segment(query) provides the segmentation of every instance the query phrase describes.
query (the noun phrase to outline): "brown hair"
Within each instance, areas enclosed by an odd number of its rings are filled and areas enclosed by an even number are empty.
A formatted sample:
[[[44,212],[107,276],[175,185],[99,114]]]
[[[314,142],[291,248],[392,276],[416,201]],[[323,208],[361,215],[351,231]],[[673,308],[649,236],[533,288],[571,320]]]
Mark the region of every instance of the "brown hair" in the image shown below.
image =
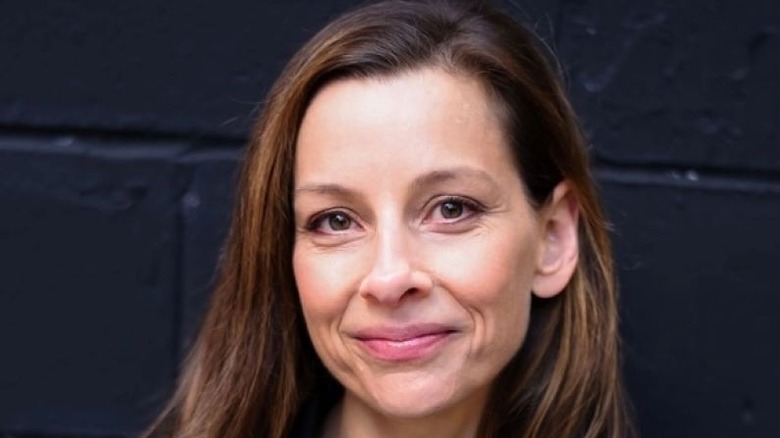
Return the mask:
[[[582,133],[556,73],[533,35],[506,15],[480,2],[422,2],[390,1],[366,6],[340,17],[314,36],[292,59],[274,85],[253,132],[244,161],[237,200],[216,291],[194,347],[171,402],[149,434],[182,437],[233,437],[258,436],[279,438],[287,434],[303,402],[319,392],[327,374],[310,345],[303,321],[291,265],[293,242],[291,191],[297,132],[309,101],[324,84],[340,78],[386,76],[424,67],[438,67],[452,73],[473,76],[487,88],[500,106],[506,133],[532,204],[542,206],[560,181],[569,180],[580,206],[580,258],[574,275],[564,291],[550,300],[533,299],[529,331],[524,345],[498,377],[480,426],[479,436],[620,437],[631,434],[619,367],[616,294],[608,232],[589,168]]]

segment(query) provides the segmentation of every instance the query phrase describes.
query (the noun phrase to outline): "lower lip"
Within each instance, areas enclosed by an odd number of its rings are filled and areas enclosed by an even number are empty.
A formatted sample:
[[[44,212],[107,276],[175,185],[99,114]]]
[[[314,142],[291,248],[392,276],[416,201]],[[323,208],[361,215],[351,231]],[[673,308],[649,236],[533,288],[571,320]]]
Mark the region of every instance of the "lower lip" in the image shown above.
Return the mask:
[[[436,353],[450,338],[455,333],[447,331],[434,333],[411,338],[401,341],[374,338],[368,339],[358,339],[358,343],[374,358],[382,361],[393,362],[403,362],[419,360],[429,357]]]

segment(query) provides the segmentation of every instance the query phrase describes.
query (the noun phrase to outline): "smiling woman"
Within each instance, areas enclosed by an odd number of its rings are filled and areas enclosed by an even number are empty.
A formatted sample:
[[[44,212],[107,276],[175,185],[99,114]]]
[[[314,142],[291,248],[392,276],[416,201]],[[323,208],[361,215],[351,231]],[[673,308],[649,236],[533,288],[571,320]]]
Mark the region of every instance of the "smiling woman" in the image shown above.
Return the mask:
[[[329,427],[338,436],[474,436],[493,380],[519,350],[526,333],[532,292],[548,297],[559,293],[572,276],[577,260],[577,205],[564,181],[551,201],[537,213],[528,202],[498,118],[480,84],[467,77],[453,75],[435,67],[412,70],[387,79],[346,79],[325,86],[311,102],[300,128],[296,153],[294,206],[297,230],[293,258],[295,278],[309,335],[320,359],[346,390],[338,415]],[[395,418],[416,419],[404,422],[386,421]]]
[[[258,123],[247,154],[220,281],[193,352],[170,405],[150,431],[151,436],[222,437],[267,436],[402,437],[484,437],[489,436],[622,437],[630,434],[619,369],[616,300],[607,234],[576,120],[554,73],[529,34],[505,15],[480,3],[442,2],[385,2],[361,8],[334,21],[300,50],[278,80]]]

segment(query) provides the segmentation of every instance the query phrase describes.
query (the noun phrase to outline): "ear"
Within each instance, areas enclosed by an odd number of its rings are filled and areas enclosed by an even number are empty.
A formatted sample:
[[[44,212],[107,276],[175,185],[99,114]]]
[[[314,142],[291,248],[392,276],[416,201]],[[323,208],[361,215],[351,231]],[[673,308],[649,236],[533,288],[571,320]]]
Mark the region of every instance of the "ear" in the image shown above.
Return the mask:
[[[579,252],[578,233],[579,204],[572,190],[568,181],[563,181],[555,187],[551,198],[540,212],[542,239],[532,289],[535,295],[540,298],[550,298],[561,292],[569,282],[577,265]]]

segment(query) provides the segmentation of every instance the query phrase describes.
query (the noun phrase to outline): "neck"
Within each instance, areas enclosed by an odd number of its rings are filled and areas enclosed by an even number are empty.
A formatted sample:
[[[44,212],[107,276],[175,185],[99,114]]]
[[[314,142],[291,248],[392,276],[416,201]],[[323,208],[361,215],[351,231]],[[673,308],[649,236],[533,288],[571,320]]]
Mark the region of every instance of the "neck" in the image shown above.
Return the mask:
[[[325,438],[332,438],[419,438],[443,437],[452,438],[476,438],[482,412],[481,409],[475,409],[473,404],[462,403],[457,406],[427,416],[410,418],[402,417],[391,417],[378,412],[347,392],[342,400],[332,412],[325,426]],[[480,397],[482,402],[475,406],[484,406],[484,397]]]

